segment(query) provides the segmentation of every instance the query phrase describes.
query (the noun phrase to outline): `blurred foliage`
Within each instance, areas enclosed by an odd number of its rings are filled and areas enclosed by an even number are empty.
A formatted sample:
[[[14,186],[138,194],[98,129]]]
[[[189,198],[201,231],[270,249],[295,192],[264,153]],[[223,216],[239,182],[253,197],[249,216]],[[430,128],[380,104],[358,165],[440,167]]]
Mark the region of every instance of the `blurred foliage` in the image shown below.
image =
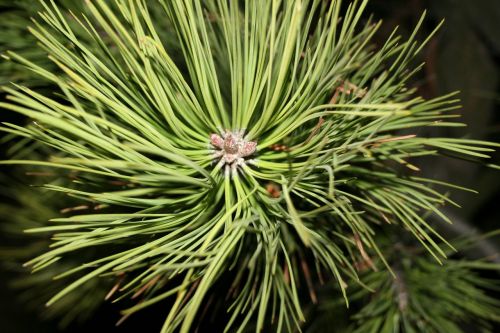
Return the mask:
[[[355,285],[351,290],[353,302],[349,311],[351,321],[338,322],[336,319],[342,311],[343,304],[333,297],[325,298],[316,309],[313,318],[319,318],[306,332],[311,333],[325,332],[324,327],[337,326],[338,332],[349,333],[368,333],[372,332],[389,333],[403,332],[408,333],[431,333],[494,332],[492,321],[500,321],[498,292],[500,288],[500,283],[497,275],[500,265],[484,260],[473,261],[460,259],[450,259],[443,265],[439,265],[419,249],[405,242],[386,242],[386,251],[394,275],[386,271],[375,271],[364,268],[360,278],[367,286]],[[479,239],[463,239],[454,243],[460,249],[477,246]],[[323,293],[331,293],[327,287]]]
[[[106,294],[112,287],[111,280],[104,279],[92,281],[76,291],[63,301],[51,307],[46,307],[45,303],[59,290],[66,284],[64,278],[54,279],[57,275],[65,272],[72,266],[70,262],[61,260],[48,270],[32,271],[22,265],[34,257],[46,251],[50,244],[49,235],[37,233],[25,233],[26,230],[44,226],[52,218],[60,215],[60,210],[64,211],[64,207],[71,204],[71,200],[62,198],[51,191],[26,185],[26,177],[31,184],[38,178],[52,177],[49,171],[41,169],[36,170],[21,168],[12,171],[8,178],[3,174],[0,178],[0,232],[2,236],[2,244],[0,248],[0,255],[1,267],[7,274],[7,284],[16,294],[15,302],[27,310],[40,315],[40,319],[46,320],[55,320],[60,328],[66,328],[72,322],[83,322],[89,319],[99,307]],[[91,298],[85,296],[91,293],[97,296]]]
[[[500,30],[500,1],[494,0],[469,1],[465,0],[410,0],[406,1],[390,0],[376,0],[371,2],[372,10],[384,18],[384,28],[380,34],[386,34],[397,24],[404,30],[408,29],[417,21],[421,11],[428,10],[431,19],[427,24],[427,31],[422,31],[422,39],[440,20],[445,19],[445,23],[440,32],[431,42],[422,58],[426,63],[424,74],[416,84],[423,95],[428,97],[459,90],[463,107],[460,113],[464,122],[469,126],[464,129],[449,128],[445,129],[434,129],[436,135],[465,136],[500,141],[500,40],[497,35]],[[454,181],[458,181],[461,185],[478,190],[480,195],[470,197],[463,193],[453,194],[458,203],[467,203],[463,209],[449,212],[465,219],[455,224],[455,230],[449,230],[456,236],[465,229],[461,227],[461,222],[466,223],[480,229],[489,230],[493,229],[500,218],[498,210],[492,209],[500,196],[500,189],[498,185],[498,174],[477,164],[448,159],[442,159],[439,164],[434,161],[432,170],[426,176]],[[494,159],[498,162],[498,151]]]
[[[34,61],[47,68],[55,70],[56,66],[47,58],[46,54],[41,48],[33,47],[37,42],[35,37],[28,31],[28,27],[33,25],[32,19],[43,7],[39,1],[23,0],[0,0],[0,53],[2,57],[6,58],[5,52],[9,50],[17,53],[29,60]],[[46,83],[40,80],[29,71],[3,58],[0,62],[0,85],[4,85],[10,82],[14,82],[33,87]],[[60,4],[69,10],[75,11],[83,8],[81,1],[63,0],[58,0]]]

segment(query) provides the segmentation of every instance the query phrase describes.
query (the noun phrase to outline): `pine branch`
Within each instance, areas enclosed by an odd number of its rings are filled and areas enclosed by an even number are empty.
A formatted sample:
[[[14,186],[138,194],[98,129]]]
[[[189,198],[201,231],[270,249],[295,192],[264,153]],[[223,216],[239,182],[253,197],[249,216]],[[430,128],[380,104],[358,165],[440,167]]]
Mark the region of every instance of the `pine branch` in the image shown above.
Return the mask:
[[[61,257],[79,258],[82,252],[96,248],[91,259],[84,259],[56,277],[72,280],[46,303],[51,307],[94,280],[114,276],[121,287],[112,287],[107,298],[119,300],[130,297],[139,302],[122,313],[127,316],[169,297],[173,302],[161,332],[190,332],[212,290],[229,274],[236,274],[238,282],[224,289],[232,303],[225,330],[243,331],[254,320],[256,330],[294,331],[304,320],[299,283],[312,278],[298,263],[307,257],[315,279],[325,274],[335,280],[348,305],[347,284],[359,280],[356,266],[359,255],[378,254],[380,274],[394,274],[376,240],[382,224],[394,232],[404,230],[414,236],[439,263],[451,247],[425,219],[425,213],[434,213],[449,222],[439,207],[452,201],[430,185],[448,185],[414,176],[420,168],[410,161],[413,157],[453,153],[469,158],[487,158],[498,144],[467,139],[420,137],[417,129],[426,126],[463,126],[451,120],[458,105],[453,94],[425,101],[406,85],[417,69],[410,65],[429,39],[419,43],[414,39],[424,17],[406,42],[393,33],[380,49],[373,48],[370,42],[380,23],[361,22],[367,1],[354,1],[343,14],[340,2],[306,1],[250,1],[243,3],[221,1],[161,1],[152,5],[143,1],[86,1],[85,14],[66,14],[52,2],[44,4],[44,11],[29,29],[58,71],[38,64],[15,52],[7,52],[8,57],[57,89],[51,95],[19,84],[3,88],[8,98],[0,106],[33,120],[25,127],[5,122],[1,130],[37,142],[51,149],[46,158],[7,160],[0,164],[49,167],[61,180],[71,175],[72,183],[46,183],[45,188],[73,198],[78,203],[48,225],[35,228],[28,232],[53,234],[52,248],[27,263],[33,270],[47,269]],[[98,213],[84,210],[93,205],[101,207]]]

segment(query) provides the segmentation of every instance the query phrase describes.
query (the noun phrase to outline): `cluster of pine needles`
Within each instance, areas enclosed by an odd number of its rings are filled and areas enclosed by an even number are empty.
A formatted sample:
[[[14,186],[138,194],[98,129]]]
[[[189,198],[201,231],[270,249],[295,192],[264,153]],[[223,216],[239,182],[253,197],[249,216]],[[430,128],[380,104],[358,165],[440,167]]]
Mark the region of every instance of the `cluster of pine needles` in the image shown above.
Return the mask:
[[[1,128],[14,143],[9,150],[14,157],[0,164],[21,166],[38,177],[28,192],[53,209],[54,216],[26,230],[31,234],[50,236],[49,244],[25,265],[35,272],[58,272],[49,277],[63,282],[47,303],[49,307],[82,294],[83,287],[101,280],[106,292],[89,292],[80,297],[118,301],[132,298],[136,303],[122,312],[124,318],[161,301],[169,305],[161,332],[190,332],[214,308],[223,314],[225,331],[294,331],[305,326],[304,304],[318,302],[318,284],[329,285],[329,298],[349,306],[349,301],[372,300],[354,317],[353,332],[459,332],[461,327],[441,321],[445,316],[467,314],[464,319],[498,320],[498,303],[483,293],[496,285],[485,280],[473,270],[497,268],[492,265],[445,261],[454,248],[434,229],[430,216],[452,223],[439,209],[447,204],[456,205],[445,192],[462,187],[419,176],[416,157],[450,154],[473,160],[485,159],[499,144],[469,139],[420,136],[424,127],[464,127],[455,120],[459,106],[455,93],[426,101],[409,86],[409,80],[423,67],[414,61],[431,36],[422,42],[415,40],[424,17],[406,41],[395,30],[379,48],[371,41],[382,23],[364,19],[367,0],[348,2],[311,0],[275,1],[177,0],[90,0],[70,8],[47,1],[29,27],[29,44],[4,54],[9,70],[20,68],[21,78],[3,87],[6,98],[0,104],[3,114],[11,110],[27,119],[25,126],[5,121]],[[399,256],[379,238],[384,234],[408,235],[429,254],[422,259],[404,252]],[[426,306],[439,306],[439,300],[429,299],[435,278],[455,278],[443,294],[443,311],[427,314]],[[453,303],[465,290],[469,292],[470,307]],[[42,219],[35,208],[24,205],[31,213],[29,220]],[[403,284],[416,289],[393,294]],[[400,300],[405,293],[422,297]],[[377,290],[377,297],[366,296]]]

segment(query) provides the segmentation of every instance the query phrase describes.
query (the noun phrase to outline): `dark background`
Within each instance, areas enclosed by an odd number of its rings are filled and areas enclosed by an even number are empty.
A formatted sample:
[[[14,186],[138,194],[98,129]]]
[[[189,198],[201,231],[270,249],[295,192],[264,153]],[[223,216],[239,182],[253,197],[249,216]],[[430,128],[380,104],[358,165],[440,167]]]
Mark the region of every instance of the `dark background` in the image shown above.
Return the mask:
[[[396,25],[400,26],[401,34],[408,36],[426,8],[428,17],[419,36],[421,41],[443,18],[447,19],[444,26],[426,48],[421,57],[427,64],[424,70],[415,78],[414,83],[423,97],[432,97],[457,90],[461,91],[463,122],[468,124],[468,128],[440,130],[431,134],[456,137],[468,136],[478,139],[500,141],[500,0],[372,0],[367,11],[384,20],[384,24],[376,38],[376,42],[382,43]],[[499,218],[500,189],[498,172],[475,164],[446,158],[420,162],[424,175],[479,190],[479,195],[456,192],[452,197],[464,207],[460,210],[448,208],[447,214],[455,221],[453,226],[442,226],[442,232],[449,238],[459,235],[470,235],[495,229]],[[113,328],[119,317],[114,306],[106,303],[88,323],[71,325],[65,332],[118,332],[159,331],[162,321],[168,310],[166,304],[161,304],[131,317],[118,329]],[[0,331],[5,333],[16,332],[57,332],[56,322],[41,322],[35,314],[28,311],[15,298],[15,294],[7,285],[13,277],[3,272],[0,276]],[[470,255],[483,256],[497,252],[497,241],[489,240],[482,244],[479,252]],[[497,152],[493,160],[498,164],[500,159]]]

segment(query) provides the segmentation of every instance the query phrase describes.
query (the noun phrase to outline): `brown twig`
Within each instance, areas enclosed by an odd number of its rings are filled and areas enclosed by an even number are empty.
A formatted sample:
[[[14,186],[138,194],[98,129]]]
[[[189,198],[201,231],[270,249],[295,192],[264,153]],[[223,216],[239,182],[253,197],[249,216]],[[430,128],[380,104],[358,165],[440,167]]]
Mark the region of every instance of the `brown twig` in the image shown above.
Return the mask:
[[[88,205],[80,205],[78,206],[65,208],[60,210],[60,213],[64,214],[67,213],[74,211],[86,210],[90,208],[89,207]]]
[[[114,286],[111,289],[106,295],[104,299],[107,301],[108,300],[112,297],[119,288],[125,277],[125,275],[124,273],[120,273],[118,277],[118,279]]]
[[[136,298],[146,291],[150,289],[153,285],[157,283],[161,276],[162,275],[156,275],[156,276],[141,287],[137,292],[132,295],[131,299],[135,299]]]
[[[309,268],[306,261],[302,257],[301,260],[301,265],[304,275],[309,291],[309,295],[313,304],[317,304],[318,301],[316,293],[314,289],[314,285],[313,285]]]
[[[375,271],[378,271],[374,264],[372,260],[366,252],[363,245],[361,240],[358,234],[356,232],[354,235],[354,241],[365,263]]]

